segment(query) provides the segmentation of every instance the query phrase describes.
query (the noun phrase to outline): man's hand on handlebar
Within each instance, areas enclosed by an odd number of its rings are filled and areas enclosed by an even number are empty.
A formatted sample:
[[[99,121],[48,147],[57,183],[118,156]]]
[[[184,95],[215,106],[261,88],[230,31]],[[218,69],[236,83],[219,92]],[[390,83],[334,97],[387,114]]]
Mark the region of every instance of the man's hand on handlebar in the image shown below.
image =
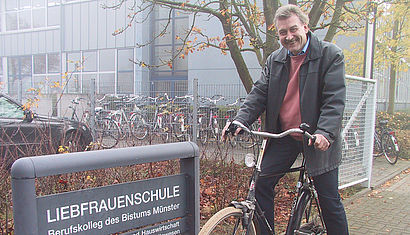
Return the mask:
[[[227,122],[225,126],[222,131],[222,141],[226,141],[228,138],[229,133],[231,133],[235,136],[243,132],[242,128],[241,128],[236,125],[231,123],[232,122]]]
[[[308,144],[310,146],[313,144],[315,148],[322,151],[326,151],[330,146],[330,142],[324,136],[320,134],[319,134],[312,135],[316,137],[314,144],[311,139],[309,139]]]

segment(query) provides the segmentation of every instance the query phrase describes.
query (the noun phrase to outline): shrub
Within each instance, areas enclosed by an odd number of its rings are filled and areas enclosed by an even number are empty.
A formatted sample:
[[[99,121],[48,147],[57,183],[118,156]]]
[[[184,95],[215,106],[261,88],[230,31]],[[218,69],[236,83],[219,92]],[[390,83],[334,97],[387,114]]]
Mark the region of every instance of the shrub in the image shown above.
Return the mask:
[[[385,119],[389,121],[387,127],[395,131],[396,137],[400,147],[400,151],[399,155],[400,157],[405,159],[409,159],[410,155],[410,114],[406,112],[397,112],[393,114],[391,114],[384,112],[378,112],[376,116],[376,126],[378,122],[379,121]]]

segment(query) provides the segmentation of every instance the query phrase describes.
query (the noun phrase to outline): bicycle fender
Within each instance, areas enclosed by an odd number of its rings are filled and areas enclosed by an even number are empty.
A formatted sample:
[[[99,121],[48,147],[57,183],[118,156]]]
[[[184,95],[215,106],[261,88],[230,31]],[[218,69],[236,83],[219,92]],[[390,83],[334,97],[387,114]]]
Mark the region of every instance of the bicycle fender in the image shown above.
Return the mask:
[[[231,206],[232,206],[237,209],[243,209],[245,207],[241,202],[233,201],[228,205]]]
[[[237,209],[241,209],[242,211],[247,212],[250,210],[254,210],[255,208],[254,204],[250,203],[252,202],[244,201],[239,202],[235,201],[232,201],[229,206],[232,206]]]

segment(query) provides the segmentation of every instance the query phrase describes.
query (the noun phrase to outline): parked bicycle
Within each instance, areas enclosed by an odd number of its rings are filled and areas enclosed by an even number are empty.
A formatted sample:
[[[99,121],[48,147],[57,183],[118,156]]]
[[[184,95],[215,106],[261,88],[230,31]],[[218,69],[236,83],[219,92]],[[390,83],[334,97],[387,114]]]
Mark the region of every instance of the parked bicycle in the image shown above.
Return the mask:
[[[192,122],[192,116],[190,107],[190,103],[193,99],[193,95],[186,95],[184,96],[175,96],[172,102],[173,106],[172,119],[172,125],[173,129],[172,130],[174,135],[178,141],[191,141],[192,130],[191,126]]]
[[[197,135],[197,137],[203,145],[209,141],[219,141],[220,132],[221,128],[218,120],[220,115],[218,115],[219,109],[216,104],[224,99],[224,97],[220,95],[215,95],[211,98],[207,97],[201,97],[201,102],[206,104],[199,107],[198,122],[199,129]]]
[[[93,139],[94,145],[98,148],[109,149],[115,147],[119,142],[120,137],[121,133],[118,124],[111,118],[110,114],[111,112],[99,106],[95,108],[94,124],[93,129],[94,134]],[[91,118],[92,116],[89,111],[84,111],[82,119],[89,127],[91,124]],[[105,95],[103,98],[96,101],[104,106],[107,106],[107,103],[102,103],[106,97]]]
[[[145,120],[142,115],[138,106],[136,105],[135,100],[141,98],[137,96],[129,99],[125,98],[119,101],[114,102],[116,105],[117,110],[115,110],[110,113],[110,117],[117,123],[120,129],[120,139],[124,141],[124,138],[129,146],[135,146],[135,139],[141,140],[144,139],[148,132],[148,127]],[[132,107],[132,111],[127,110],[128,107]]]
[[[255,185],[259,177],[265,177],[272,176],[272,174],[266,175],[261,175],[261,165],[264,152],[268,138],[281,138],[292,133],[300,133],[314,141],[314,137],[307,132],[309,125],[303,124],[298,128],[288,130],[279,134],[272,134],[267,132],[251,131],[241,123],[233,120],[233,124],[238,126],[247,132],[263,138],[259,155],[256,159],[248,153],[245,158],[245,165],[254,168],[250,181],[248,194],[246,200],[240,202],[234,201],[226,208],[219,211],[207,221],[199,233],[199,235],[245,234],[254,235],[258,234],[259,228],[262,226],[266,227],[270,234],[274,233],[268,222],[255,197]],[[325,234],[326,230],[321,212],[318,206],[318,197],[311,178],[307,176],[305,169],[305,159],[303,156],[302,165],[274,175],[284,174],[291,172],[299,172],[299,178],[297,184],[297,195],[294,199],[287,227],[286,234]],[[228,131],[232,133],[237,128],[231,128]],[[257,222],[262,220],[262,224]]]
[[[374,137],[374,149],[373,156],[377,157],[383,155],[389,163],[393,165],[397,162],[399,153],[399,146],[397,140],[395,136],[395,132],[387,127],[388,121],[389,120],[381,120],[380,122],[379,120],[379,125],[375,128]]]

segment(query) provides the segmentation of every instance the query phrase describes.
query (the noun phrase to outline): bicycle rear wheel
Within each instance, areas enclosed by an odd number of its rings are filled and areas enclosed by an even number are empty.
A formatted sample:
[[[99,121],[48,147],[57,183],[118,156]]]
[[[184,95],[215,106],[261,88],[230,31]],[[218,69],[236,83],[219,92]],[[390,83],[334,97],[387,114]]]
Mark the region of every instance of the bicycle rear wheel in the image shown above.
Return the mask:
[[[382,145],[382,150],[387,161],[392,165],[396,163],[398,159],[398,149],[396,149],[396,144],[397,144],[394,136],[388,133],[384,133],[382,136],[382,141],[381,139]]]
[[[246,230],[242,223],[242,210],[232,207],[228,207],[221,210],[211,217],[205,224],[201,230],[198,235],[224,235],[228,234],[233,235],[246,235]],[[257,229],[255,224],[253,220],[249,227],[248,235],[257,235],[256,231]]]
[[[111,119],[107,118],[103,118],[103,119],[97,121],[96,123],[96,127],[95,131],[96,137],[95,136],[96,141],[100,143],[101,147],[105,149],[109,149],[112,148],[118,144],[120,137],[120,131],[119,127],[117,123]]]
[[[312,196],[308,191],[303,191],[298,199],[293,216],[290,217],[289,222],[287,229],[286,234],[324,234],[325,230],[322,224],[319,214],[319,209],[316,204],[314,206]]]
[[[148,132],[148,125],[147,125],[145,120],[142,116],[138,115],[132,115],[130,119],[130,127],[132,136],[133,136],[139,140],[142,140],[147,136]]]

